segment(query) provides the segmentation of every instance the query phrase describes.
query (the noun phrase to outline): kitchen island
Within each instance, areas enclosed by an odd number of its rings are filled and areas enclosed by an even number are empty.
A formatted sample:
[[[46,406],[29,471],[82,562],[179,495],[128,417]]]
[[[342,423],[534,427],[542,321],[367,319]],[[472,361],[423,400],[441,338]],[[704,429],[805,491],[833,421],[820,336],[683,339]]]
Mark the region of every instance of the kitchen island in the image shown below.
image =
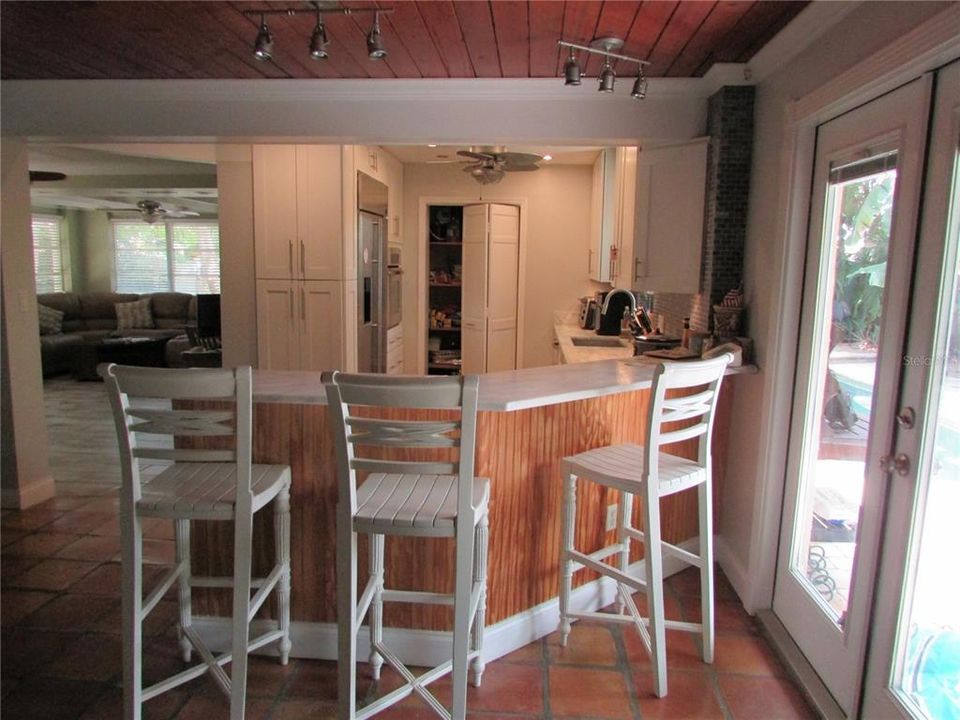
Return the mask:
[[[487,620],[490,631],[487,658],[496,657],[555,629],[560,533],[560,458],[588,449],[617,442],[642,442],[653,369],[649,362],[605,361],[494,373],[481,376],[476,458],[476,475],[491,478],[491,498]],[[292,470],[291,517],[292,572],[291,615],[294,624],[294,656],[335,657],[335,520],[336,486],[334,446],[319,372],[256,371],[254,375],[254,462],[290,464]],[[391,538],[386,547],[387,586],[409,589],[425,581],[428,589],[449,591],[453,577],[453,544],[442,540]],[[227,573],[230,567],[232,538],[228,527],[198,523],[193,533],[195,572]],[[596,486],[580,491],[577,545],[588,550],[604,543],[605,506],[616,501],[614,494]],[[678,543],[693,538],[697,532],[696,492],[690,491],[663,500],[661,512],[665,540]],[[385,620],[392,627],[436,630],[449,628],[451,612],[446,606],[387,605]],[[714,497],[721,497],[734,378],[723,382],[714,430]],[[271,563],[271,512],[257,513],[255,532],[255,570]],[[195,608],[199,615],[226,616],[231,609],[228,593],[197,588]],[[599,587],[581,593],[579,602],[591,606],[609,601]],[[677,454],[695,458],[695,445],[689,441],[675,446]],[[361,548],[360,578],[365,577],[365,550]],[[576,578],[580,584],[595,579],[586,571]],[[755,368],[736,368],[727,374],[755,372]],[[429,646],[436,635],[427,634],[422,646]],[[643,556],[638,546],[635,561]],[[635,523],[641,510],[635,506]]]

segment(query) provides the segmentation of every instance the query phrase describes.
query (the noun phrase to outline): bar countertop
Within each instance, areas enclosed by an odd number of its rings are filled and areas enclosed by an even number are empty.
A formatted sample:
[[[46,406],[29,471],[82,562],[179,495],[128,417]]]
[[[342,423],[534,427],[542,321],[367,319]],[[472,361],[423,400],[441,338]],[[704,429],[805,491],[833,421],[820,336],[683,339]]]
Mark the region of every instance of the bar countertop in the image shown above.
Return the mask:
[[[508,412],[650,388],[656,362],[645,358],[632,358],[625,360],[604,360],[592,362],[531,368],[481,375],[479,391],[479,410]],[[255,370],[254,375],[254,402],[290,404],[327,404],[319,372]],[[727,375],[757,373],[755,365],[727,369]]]

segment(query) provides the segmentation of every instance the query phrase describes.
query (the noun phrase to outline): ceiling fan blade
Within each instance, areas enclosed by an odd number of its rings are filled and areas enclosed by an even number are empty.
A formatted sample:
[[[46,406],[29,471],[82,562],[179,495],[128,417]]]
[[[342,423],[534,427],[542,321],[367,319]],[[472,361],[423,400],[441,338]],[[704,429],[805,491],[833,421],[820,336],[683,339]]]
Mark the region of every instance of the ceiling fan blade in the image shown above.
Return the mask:
[[[531,165],[541,161],[543,158],[539,155],[531,153],[508,152],[498,155],[498,159],[501,159],[509,164],[516,165]]]
[[[67,178],[66,173],[51,171],[39,171],[31,170],[29,173],[29,182],[44,182],[61,181]]]
[[[467,157],[476,160],[484,161],[489,160],[494,160],[495,156],[491,154],[479,153],[471,151],[459,150],[456,154],[463,157]]]
[[[504,170],[508,172],[527,172],[539,170],[539,166],[533,165],[504,163],[501,167]]]

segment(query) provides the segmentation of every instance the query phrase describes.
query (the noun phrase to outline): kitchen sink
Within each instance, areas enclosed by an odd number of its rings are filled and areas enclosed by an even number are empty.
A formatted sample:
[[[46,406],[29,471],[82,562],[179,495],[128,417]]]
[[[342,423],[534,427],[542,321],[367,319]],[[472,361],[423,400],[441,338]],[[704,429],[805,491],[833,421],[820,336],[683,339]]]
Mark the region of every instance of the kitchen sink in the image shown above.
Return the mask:
[[[572,337],[571,340],[575,347],[592,347],[615,348],[624,348],[628,346],[617,337]]]

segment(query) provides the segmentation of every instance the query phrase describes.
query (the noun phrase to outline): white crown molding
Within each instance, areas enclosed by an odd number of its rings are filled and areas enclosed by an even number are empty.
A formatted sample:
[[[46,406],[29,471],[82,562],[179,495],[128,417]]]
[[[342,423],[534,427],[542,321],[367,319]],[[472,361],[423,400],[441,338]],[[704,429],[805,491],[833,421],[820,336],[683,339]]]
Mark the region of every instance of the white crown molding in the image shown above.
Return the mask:
[[[791,108],[793,122],[815,118],[824,120],[888,91],[960,56],[960,3],[952,3],[942,11],[866,59],[797,101]]]
[[[846,16],[864,2],[864,0],[854,1],[822,1],[809,3],[806,7],[751,58],[748,64],[750,75],[754,83],[759,83],[785,65]]]
[[[357,102],[481,100],[537,100],[581,102],[586,98],[607,102],[611,96],[598,93],[589,78],[580,87],[565,87],[561,78],[503,79],[395,79],[300,79],[154,80],[7,80],[0,84],[4,103],[14,103],[35,93],[50,94],[84,91],[119,99],[134,89],[140,95],[147,94],[158,102],[193,101],[242,101],[279,102],[344,101]],[[666,97],[704,97],[709,88],[702,78],[649,78],[647,99]],[[612,97],[628,98],[632,85],[633,77],[625,76],[620,78]]]

